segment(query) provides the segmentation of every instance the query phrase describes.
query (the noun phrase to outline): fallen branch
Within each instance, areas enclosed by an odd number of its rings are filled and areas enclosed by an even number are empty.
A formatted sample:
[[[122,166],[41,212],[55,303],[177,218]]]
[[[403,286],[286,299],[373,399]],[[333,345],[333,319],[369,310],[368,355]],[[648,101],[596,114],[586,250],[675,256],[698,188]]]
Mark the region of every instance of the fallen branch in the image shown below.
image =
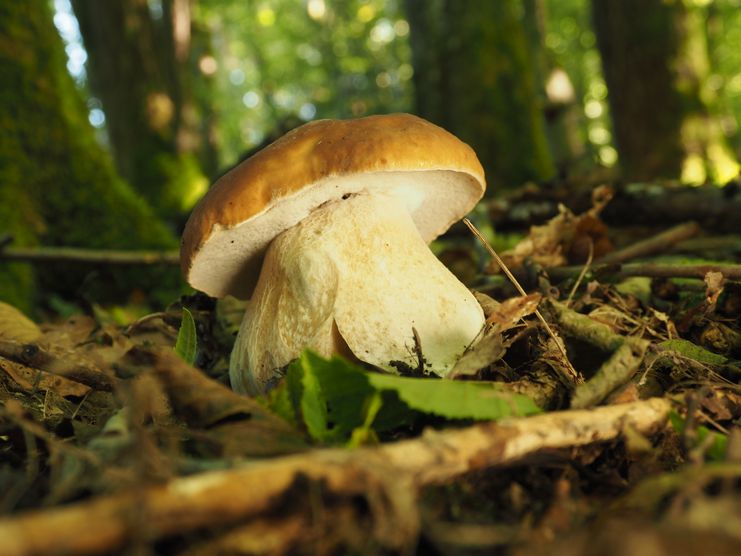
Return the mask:
[[[741,280],[741,265],[727,264],[699,264],[695,265],[679,264],[667,264],[635,263],[634,264],[596,265],[589,274],[602,278],[609,277],[614,279],[638,276],[657,278],[690,278],[703,279],[708,272],[719,272],[726,278],[732,280]],[[551,267],[545,271],[551,280],[558,281],[578,276],[583,266]]]
[[[0,260],[10,261],[42,263],[47,262],[66,262],[92,264],[119,265],[179,265],[179,253],[175,251],[129,251],[99,250],[65,247],[53,247],[17,248],[6,247],[0,249]]]
[[[572,409],[582,409],[598,404],[619,387],[627,383],[636,373],[650,344],[647,340],[636,337],[625,337],[612,331],[609,326],[577,312],[551,299],[548,304],[561,330],[565,335],[581,340],[609,353],[609,358],[601,365],[590,379],[576,387],[572,396],[571,405]]]
[[[694,222],[689,222],[674,227],[649,238],[632,244],[622,249],[611,252],[595,261],[597,265],[604,264],[621,263],[630,260],[648,256],[657,253],[662,253],[670,249],[679,242],[695,236],[700,232],[700,228],[698,224]]]
[[[65,507],[32,512],[25,515],[0,521],[3,555],[24,556],[55,553],[82,554],[109,552],[119,549],[134,540],[155,540],[171,535],[183,535],[200,529],[248,523],[263,519],[274,509],[279,522],[304,505],[300,502],[313,493],[329,493],[332,500],[364,498],[372,518],[373,540],[386,548],[397,549],[413,546],[419,532],[420,522],[416,501],[420,489],[427,485],[444,483],[465,473],[494,466],[509,465],[542,450],[573,447],[614,440],[627,428],[651,434],[664,426],[670,407],[668,400],[656,399],[586,410],[557,412],[499,423],[483,423],[464,429],[425,433],[421,438],[358,450],[326,449],[249,464],[236,469],[217,471],[176,479],[166,484],[103,497]]]

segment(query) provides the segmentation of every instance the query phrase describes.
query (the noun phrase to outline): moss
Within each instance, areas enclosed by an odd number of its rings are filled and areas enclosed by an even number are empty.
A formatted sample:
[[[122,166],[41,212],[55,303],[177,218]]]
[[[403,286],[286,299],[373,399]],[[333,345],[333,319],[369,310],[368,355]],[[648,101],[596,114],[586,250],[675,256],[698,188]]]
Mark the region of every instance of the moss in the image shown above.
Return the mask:
[[[28,196],[20,186],[21,182],[15,168],[2,165],[0,169],[0,222],[3,222],[0,233],[10,233],[16,243],[31,245],[36,244],[36,235],[40,230],[40,221]],[[11,264],[0,262],[0,299],[17,307],[26,313],[30,312],[34,301],[33,296],[35,289],[35,280],[32,270],[28,265],[20,264]],[[1,149],[4,142],[0,142]]]
[[[23,2],[3,3],[0,7],[0,104],[4,107],[0,114],[0,181],[1,193],[0,216],[15,236],[17,245],[45,244],[118,249],[147,248],[175,248],[177,242],[172,232],[155,217],[153,211],[116,175],[109,156],[96,141],[81,97],[66,69],[61,40],[53,26],[49,5],[46,0],[30,0]],[[30,302],[33,296],[31,270],[13,265],[0,267],[0,297]],[[45,270],[38,278],[43,287],[66,294],[77,292],[91,270],[66,266]],[[136,283],[143,288],[179,284],[175,270],[168,272],[138,273]],[[114,296],[131,287],[132,272],[117,276],[108,293]]]

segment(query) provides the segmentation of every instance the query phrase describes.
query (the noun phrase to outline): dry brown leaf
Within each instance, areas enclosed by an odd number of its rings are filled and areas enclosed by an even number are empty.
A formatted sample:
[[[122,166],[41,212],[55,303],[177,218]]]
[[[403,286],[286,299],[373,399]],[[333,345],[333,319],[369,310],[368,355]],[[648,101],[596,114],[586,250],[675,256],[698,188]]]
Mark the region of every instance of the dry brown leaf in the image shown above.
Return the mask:
[[[537,309],[542,297],[539,293],[535,293],[527,295],[511,298],[501,303],[497,309],[487,316],[486,321],[487,325],[495,327],[499,332],[503,332],[515,326],[525,317],[534,313]]]
[[[39,390],[44,391],[50,390],[63,397],[72,396],[82,397],[91,391],[90,387],[75,381],[32,368],[4,358],[0,358],[0,371],[4,372],[9,376],[20,386],[27,391]]]
[[[500,307],[501,303],[488,295],[474,290],[473,294],[478,303],[481,305],[485,318],[489,318],[490,315],[496,311]]]
[[[13,306],[4,302],[0,301],[0,339],[12,340],[17,342],[26,343],[32,343],[38,340],[42,336],[42,332],[40,328],[20,311]]]
[[[565,206],[559,205],[559,214],[542,226],[532,226],[529,235],[513,248],[501,254],[502,261],[511,269],[519,268],[528,259],[545,268],[585,262],[590,255],[597,258],[611,251],[613,247],[607,235],[608,229],[599,218],[599,214],[612,197],[612,190],[608,187],[604,186],[595,190],[592,197],[593,206],[586,212],[580,215],[575,215]],[[497,274],[500,270],[496,262],[492,260],[487,271]]]
[[[95,320],[91,317],[84,315],[74,315],[63,322],[59,324],[44,325],[43,329],[44,333],[44,344],[51,346],[56,346],[60,348],[71,349],[76,347],[89,339],[93,331],[97,326]]]
[[[718,272],[709,272],[705,275],[704,280],[706,287],[706,296],[707,312],[714,312],[719,297],[723,291],[725,283],[725,279],[722,273]]]
[[[270,412],[255,400],[238,394],[189,365],[171,350],[162,348],[149,349],[135,348],[126,359],[127,363],[154,369],[172,406],[173,413],[189,425],[191,435],[195,441],[199,452],[214,457],[252,456],[257,457],[296,452],[307,448],[300,433],[286,422]]]
[[[519,297],[511,298],[501,303],[486,295],[475,291],[474,296],[481,305],[486,317],[486,326],[481,338],[470,347],[457,362],[448,378],[454,378],[464,376],[471,376],[502,358],[506,351],[506,346],[502,333],[514,327],[525,317],[535,312],[541,299],[541,295],[537,293]]]
[[[465,376],[471,376],[490,365],[501,358],[506,352],[502,335],[500,331],[492,329],[488,329],[480,340],[467,350],[455,365],[449,376],[450,379]]]

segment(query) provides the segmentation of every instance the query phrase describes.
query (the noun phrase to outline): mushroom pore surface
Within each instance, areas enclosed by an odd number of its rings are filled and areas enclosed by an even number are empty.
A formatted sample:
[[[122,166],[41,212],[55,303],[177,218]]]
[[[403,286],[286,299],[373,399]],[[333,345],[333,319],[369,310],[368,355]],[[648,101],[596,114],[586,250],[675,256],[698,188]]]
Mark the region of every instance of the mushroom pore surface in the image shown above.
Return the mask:
[[[444,377],[484,326],[484,318],[481,308],[471,293],[432,253],[418,231],[401,198],[382,192],[361,192],[346,199],[332,201],[318,208],[302,221],[278,236],[268,248],[256,288],[248,306],[231,359],[230,376],[234,390],[256,394],[266,391],[280,374],[281,370],[305,348],[311,348],[325,356],[349,349],[356,358],[394,373],[400,365],[415,368],[419,366],[414,330],[418,336],[426,370]]]

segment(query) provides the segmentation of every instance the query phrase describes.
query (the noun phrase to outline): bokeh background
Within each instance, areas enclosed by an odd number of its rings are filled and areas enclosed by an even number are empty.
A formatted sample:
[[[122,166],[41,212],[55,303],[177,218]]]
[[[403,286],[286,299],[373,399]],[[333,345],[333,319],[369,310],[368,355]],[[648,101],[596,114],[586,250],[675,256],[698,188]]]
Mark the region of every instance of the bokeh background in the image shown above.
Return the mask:
[[[317,118],[347,118],[401,111],[416,113],[452,131],[474,147],[485,166],[492,196],[532,183],[542,187],[566,180],[678,181],[687,184],[726,183],[737,178],[741,156],[741,0],[53,0],[6,2],[0,9],[0,232],[9,247],[68,247],[175,250],[184,220],[210,183],[229,168],[295,126]],[[64,312],[70,304],[123,300],[158,305],[184,288],[175,268],[141,269],[72,264],[41,267],[0,260],[0,298],[26,309]]]

